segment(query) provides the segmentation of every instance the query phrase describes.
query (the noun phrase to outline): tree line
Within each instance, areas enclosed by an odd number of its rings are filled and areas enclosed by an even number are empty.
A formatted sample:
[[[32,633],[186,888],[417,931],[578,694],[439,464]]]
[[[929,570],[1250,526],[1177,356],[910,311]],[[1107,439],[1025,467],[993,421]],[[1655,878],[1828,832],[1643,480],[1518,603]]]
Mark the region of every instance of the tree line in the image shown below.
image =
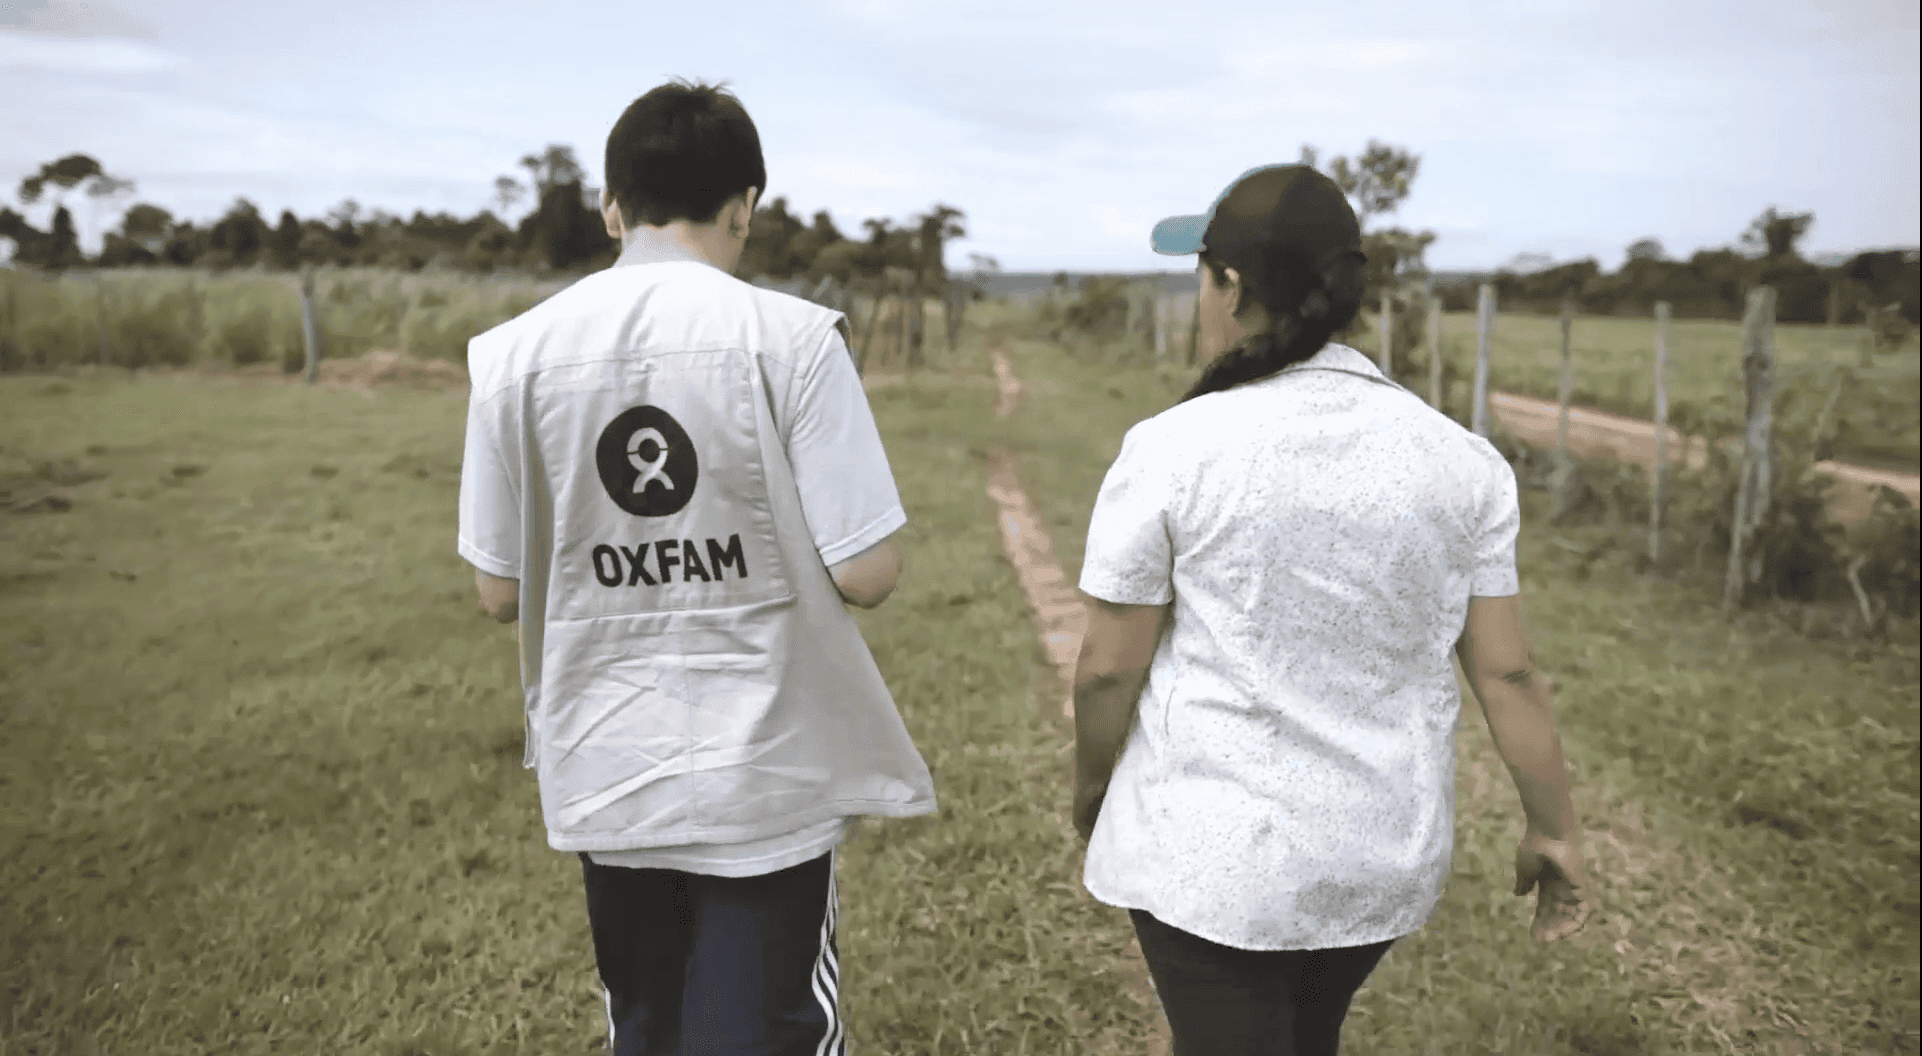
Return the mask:
[[[239,197],[218,219],[202,225],[144,201],[131,205],[94,255],[83,254],[66,196],[80,190],[98,205],[132,192],[136,182],[106,174],[97,159],[78,153],[47,164],[19,184],[18,198],[31,205],[50,192],[57,202],[49,230],[38,230],[13,208],[0,208],[0,235],[15,242],[17,263],[54,274],[69,269],[162,266],[224,270],[251,268],[291,271],[314,265],[368,266],[417,271],[430,267],[484,274],[498,272],[580,274],[612,265],[620,247],[606,235],[596,188],[588,187],[572,147],[555,144],[521,159],[527,182],[503,174],[495,179],[497,211],[487,208],[468,218],[417,211],[408,219],[379,210],[366,213],[350,198],[319,218],[302,218],[286,209],[271,224],[252,201]],[[944,279],[943,244],[965,234],[961,210],[939,204],[903,225],[885,217],[862,220],[863,238],[851,239],[838,229],[826,210],[817,211],[809,222],[793,215],[784,196],[757,206],[739,274],[780,280],[831,275],[844,284],[859,277],[878,278],[890,267]],[[531,190],[535,208],[512,227],[501,216]]]
[[[14,240],[18,263],[45,271],[154,265],[190,268],[295,270],[313,265],[370,266],[416,271],[431,267],[481,274],[497,272],[580,274],[611,265],[619,248],[605,233],[596,189],[588,187],[572,147],[552,144],[519,160],[528,180],[502,175],[494,180],[498,212],[487,208],[468,218],[417,211],[408,219],[345,200],[321,218],[302,218],[285,209],[271,225],[251,201],[239,197],[218,219],[202,225],[144,201],[129,207],[93,257],[82,253],[66,197],[77,189],[93,201],[94,212],[135,190],[135,181],[107,174],[95,158],[76,153],[50,163],[21,181],[17,197],[31,205],[50,192],[57,201],[49,231],[38,230],[13,208],[0,208],[0,236]],[[1526,274],[1504,268],[1489,278],[1504,310],[1556,312],[1565,297],[1592,315],[1649,315],[1657,300],[1667,300],[1676,318],[1740,318],[1749,288],[1766,283],[1777,288],[1778,320],[1809,323],[1919,322],[1917,254],[1898,250],[1861,253],[1840,265],[1824,267],[1802,258],[1796,244],[1814,221],[1813,213],[1785,214],[1770,206],[1741,235],[1748,254],[1729,247],[1701,250],[1685,261],[1669,259],[1657,239],[1643,238],[1627,247],[1625,263],[1609,274],[1592,258]],[[941,203],[901,224],[885,217],[862,220],[860,238],[844,235],[824,209],[804,221],[778,196],[756,207],[739,273],[747,278],[817,282],[830,275],[844,287],[876,281],[890,272],[910,273],[922,289],[937,289],[946,282],[945,243],[966,234],[963,211]],[[1363,221],[1369,290],[1404,289],[1431,279],[1424,258],[1435,232],[1366,228],[1370,219],[1395,211],[1419,170],[1419,156],[1373,140],[1358,157],[1334,157],[1326,170],[1350,197]],[[1435,285],[1435,291],[1449,311],[1474,308],[1477,281]],[[501,216],[530,191],[535,208],[512,227]],[[1321,168],[1315,148],[1303,146],[1300,162]],[[976,270],[993,270],[993,259],[975,256]]]
[[[1749,254],[1728,247],[1699,250],[1685,261],[1668,258],[1658,240],[1644,237],[1627,247],[1623,265],[1608,274],[1593,257],[1529,273],[1504,269],[1487,278],[1504,310],[1553,313],[1567,297],[1585,314],[1651,316],[1655,301],[1667,300],[1676,318],[1741,319],[1749,290],[1766,284],[1776,289],[1777,319],[1784,322],[1840,324],[1869,323],[1880,331],[1913,327],[1922,308],[1922,273],[1915,250],[1864,251],[1835,266],[1820,266],[1801,257],[1797,244],[1814,220],[1813,213],[1783,214],[1771,206],[1755,219],[1740,239]],[[1436,288],[1447,310],[1473,310],[1479,281],[1470,280]]]

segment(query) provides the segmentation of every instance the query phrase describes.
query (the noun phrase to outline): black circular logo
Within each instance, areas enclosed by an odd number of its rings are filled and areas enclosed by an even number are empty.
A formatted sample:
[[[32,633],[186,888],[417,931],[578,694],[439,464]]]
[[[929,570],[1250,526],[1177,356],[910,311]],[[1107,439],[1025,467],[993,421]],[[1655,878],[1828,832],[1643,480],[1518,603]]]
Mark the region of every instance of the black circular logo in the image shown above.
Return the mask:
[[[688,434],[672,416],[656,406],[644,405],[624,410],[603,431],[596,446],[596,463],[600,478],[611,499],[622,509],[637,516],[662,517],[677,513],[689,503],[698,481],[698,459]]]

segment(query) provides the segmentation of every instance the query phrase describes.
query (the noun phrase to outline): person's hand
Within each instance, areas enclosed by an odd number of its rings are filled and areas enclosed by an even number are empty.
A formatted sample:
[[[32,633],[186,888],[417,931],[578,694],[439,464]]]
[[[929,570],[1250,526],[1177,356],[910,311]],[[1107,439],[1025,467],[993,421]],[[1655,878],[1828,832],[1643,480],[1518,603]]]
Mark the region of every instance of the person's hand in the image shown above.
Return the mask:
[[[1097,785],[1077,780],[1072,811],[1074,826],[1084,842],[1090,841],[1107,789],[1105,784]]]
[[[1549,942],[1569,938],[1582,930],[1590,908],[1586,885],[1586,876],[1580,848],[1576,843],[1551,839],[1531,829],[1521,840],[1515,853],[1516,877],[1514,895],[1522,896],[1538,886],[1536,910],[1530,933],[1538,942]]]

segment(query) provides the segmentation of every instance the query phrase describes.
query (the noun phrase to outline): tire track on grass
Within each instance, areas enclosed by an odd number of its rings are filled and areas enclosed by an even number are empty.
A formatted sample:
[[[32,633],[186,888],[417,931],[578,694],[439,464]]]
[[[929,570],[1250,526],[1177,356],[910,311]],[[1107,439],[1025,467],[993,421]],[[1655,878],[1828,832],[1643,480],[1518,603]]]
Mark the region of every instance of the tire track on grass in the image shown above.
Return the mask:
[[[996,502],[1004,550],[1028,600],[1044,648],[1057,676],[1056,690],[1062,694],[1061,715],[1073,718],[1072,691],[1074,669],[1085,624],[1085,613],[1074,588],[1061,569],[1042,519],[1021,487],[1011,452],[997,446],[989,451],[990,472],[987,493]],[[1170,1056],[1173,1041],[1137,941],[1131,934],[1124,974],[1124,990],[1145,1010],[1152,1010],[1146,1052],[1151,1056]],[[1004,418],[1012,414],[1024,389],[1002,349],[991,349],[997,392],[995,415]]]

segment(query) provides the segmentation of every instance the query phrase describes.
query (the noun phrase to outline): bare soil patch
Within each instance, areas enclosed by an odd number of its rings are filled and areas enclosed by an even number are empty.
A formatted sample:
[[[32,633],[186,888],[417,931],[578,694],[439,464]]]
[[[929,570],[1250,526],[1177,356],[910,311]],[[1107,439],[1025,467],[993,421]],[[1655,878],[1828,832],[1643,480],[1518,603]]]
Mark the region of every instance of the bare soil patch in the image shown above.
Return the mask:
[[[1652,469],[1655,464],[1656,428],[1652,421],[1625,417],[1590,408],[1569,407],[1568,448],[1576,457],[1631,462]],[[1816,468],[1830,476],[1836,484],[1828,493],[1831,513],[1841,524],[1858,524],[1870,514],[1876,486],[1888,486],[1904,494],[1912,505],[1922,504],[1922,485],[1917,476],[1834,461],[1817,462]],[[1489,409],[1506,428],[1531,445],[1553,449],[1559,427],[1559,408],[1556,402],[1508,393],[1490,392]],[[1695,438],[1684,452],[1681,438],[1670,428],[1666,438],[1666,457],[1671,464],[1683,464],[1698,470],[1708,462],[1705,442]],[[1736,444],[1740,441],[1727,437],[1719,443]]]

